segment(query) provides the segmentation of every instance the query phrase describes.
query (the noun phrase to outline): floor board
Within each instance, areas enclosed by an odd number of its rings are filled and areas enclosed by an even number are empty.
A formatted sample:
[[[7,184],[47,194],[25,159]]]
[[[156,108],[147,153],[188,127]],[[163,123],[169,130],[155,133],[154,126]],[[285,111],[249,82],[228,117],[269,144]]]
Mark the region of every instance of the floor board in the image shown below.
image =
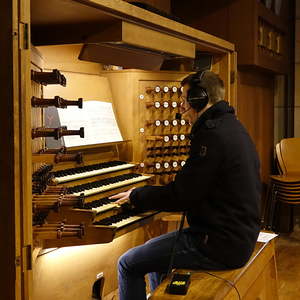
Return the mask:
[[[300,226],[295,226],[294,232],[290,234],[282,234],[277,238],[276,245],[276,257],[277,263],[278,277],[279,299],[282,300],[296,300],[300,299],[300,234]]]

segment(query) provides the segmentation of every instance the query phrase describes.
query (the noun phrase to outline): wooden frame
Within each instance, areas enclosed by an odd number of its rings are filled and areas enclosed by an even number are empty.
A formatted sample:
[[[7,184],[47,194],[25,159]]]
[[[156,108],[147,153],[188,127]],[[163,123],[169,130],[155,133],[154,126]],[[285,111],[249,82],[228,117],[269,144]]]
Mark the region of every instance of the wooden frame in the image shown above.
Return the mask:
[[[0,170],[1,179],[0,184],[1,206],[0,213],[1,224],[0,229],[0,237],[1,245],[6,245],[0,249],[0,263],[3,274],[2,279],[0,284],[2,296],[6,299],[20,299],[21,294],[19,285],[21,276],[21,267],[20,262],[21,258],[20,241],[20,228],[19,219],[20,215],[16,216],[16,210],[19,210],[19,192],[15,188],[18,178],[16,172],[16,165],[15,161],[19,154],[18,148],[19,144],[18,139],[12,141],[11,136],[18,136],[18,131],[11,116],[15,114],[18,107],[14,103],[18,103],[18,88],[18,81],[13,85],[14,80],[18,78],[18,32],[16,29],[18,25],[17,8],[17,1],[2,1],[0,4],[0,17],[6,27],[1,27],[0,34],[0,40],[1,50],[0,63],[2,67],[0,69],[1,87],[0,92],[1,99],[5,99],[0,115],[2,134],[2,144],[0,150],[1,159]],[[17,286],[13,285],[16,277]],[[15,263],[18,256],[18,264]],[[16,30],[13,36],[13,29]]]
[[[0,92],[1,99],[5,99],[4,107],[1,111],[1,127],[3,131],[1,151],[1,181],[0,185],[1,197],[1,206],[0,215],[1,221],[0,234],[1,244],[6,246],[1,248],[1,270],[3,274],[1,282],[1,294],[4,299],[26,299],[30,297],[30,272],[28,271],[31,267],[31,215],[27,215],[29,207],[26,202],[31,192],[30,175],[30,162],[27,158],[30,152],[26,122],[23,118],[30,116],[26,110],[26,105],[23,101],[27,98],[29,69],[28,57],[30,53],[28,48],[29,34],[29,1],[25,0],[21,1],[13,1],[2,1],[0,5],[0,16],[5,26],[0,33],[0,44],[3,48],[0,60],[1,66],[0,74],[2,85]]]

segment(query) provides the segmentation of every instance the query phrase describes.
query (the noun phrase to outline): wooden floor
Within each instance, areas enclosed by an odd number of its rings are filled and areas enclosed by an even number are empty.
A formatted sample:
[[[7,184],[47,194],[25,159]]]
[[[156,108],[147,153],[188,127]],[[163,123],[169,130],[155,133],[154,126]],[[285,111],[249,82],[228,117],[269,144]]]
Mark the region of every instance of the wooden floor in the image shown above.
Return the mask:
[[[277,238],[276,245],[277,266],[278,274],[279,300],[296,300],[300,299],[300,234],[300,229],[299,225],[296,225],[293,234],[282,234]]]

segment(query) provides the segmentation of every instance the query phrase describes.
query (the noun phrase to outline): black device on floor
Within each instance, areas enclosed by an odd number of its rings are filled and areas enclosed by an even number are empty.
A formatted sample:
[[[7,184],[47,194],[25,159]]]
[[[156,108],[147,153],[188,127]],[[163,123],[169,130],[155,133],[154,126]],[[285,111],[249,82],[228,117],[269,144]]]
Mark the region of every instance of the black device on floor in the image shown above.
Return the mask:
[[[166,292],[170,294],[184,295],[187,293],[190,282],[190,273],[181,274],[177,273],[174,273],[172,277],[171,281],[167,286]]]

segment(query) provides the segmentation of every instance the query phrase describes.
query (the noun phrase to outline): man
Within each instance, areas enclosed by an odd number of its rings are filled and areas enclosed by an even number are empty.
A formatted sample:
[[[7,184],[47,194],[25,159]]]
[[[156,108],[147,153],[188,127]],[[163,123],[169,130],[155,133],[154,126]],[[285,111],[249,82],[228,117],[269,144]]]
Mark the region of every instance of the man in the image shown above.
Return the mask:
[[[191,146],[190,155],[181,171],[177,174],[175,181],[163,186],[147,186],[131,190],[111,197],[121,204],[128,201],[138,210],[186,211],[189,227],[183,230],[176,244],[173,268],[180,268],[210,270],[221,270],[241,267],[247,262],[253,251],[259,231],[260,189],[259,162],[255,147],[245,129],[234,115],[234,109],[224,100],[224,85],[221,79],[213,72],[208,71],[188,76],[182,81],[183,88],[181,112],[193,125],[191,132]],[[148,273],[152,291],[160,284],[161,275],[167,272],[176,236],[176,231],[158,237],[128,251],[120,258],[118,267],[119,275],[119,288],[120,300],[146,300],[144,275]]]

